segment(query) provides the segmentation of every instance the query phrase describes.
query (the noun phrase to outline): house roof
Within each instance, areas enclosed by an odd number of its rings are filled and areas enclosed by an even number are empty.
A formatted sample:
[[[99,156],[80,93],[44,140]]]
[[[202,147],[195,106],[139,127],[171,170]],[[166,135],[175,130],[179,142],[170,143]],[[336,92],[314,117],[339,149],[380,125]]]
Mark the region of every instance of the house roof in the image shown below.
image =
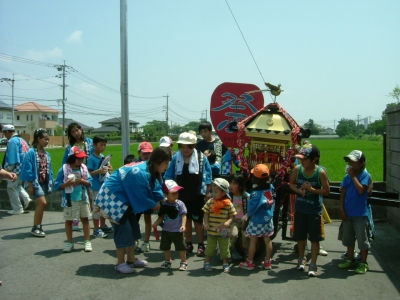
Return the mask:
[[[34,102],[28,102],[20,105],[15,106],[15,107],[18,111],[22,112],[26,111],[27,112],[43,112],[58,113],[62,113],[59,111],[54,109]]]
[[[118,132],[120,131],[118,127],[114,126],[113,126],[107,125],[109,126],[105,126],[91,130],[91,133],[105,133]]]
[[[110,124],[121,123],[121,118],[113,118],[106,120],[100,122],[98,123],[105,124]],[[129,123],[132,124],[138,124],[140,123],[132,120],[129,120]]]
[[[0,100],[0,109],[7,110],[12,110],[12,106],[11,106]]]
[[[87,130],[93,129],[93,127],[89,126],[86,125],[75,120],[69,118],[65,118],[65,126],[68,127],[70,123],[77,123],[81,126],[84,131]],[[59,118],[59,122],[58,122],[62,127],[63,123],[63,119],[61,118]]]

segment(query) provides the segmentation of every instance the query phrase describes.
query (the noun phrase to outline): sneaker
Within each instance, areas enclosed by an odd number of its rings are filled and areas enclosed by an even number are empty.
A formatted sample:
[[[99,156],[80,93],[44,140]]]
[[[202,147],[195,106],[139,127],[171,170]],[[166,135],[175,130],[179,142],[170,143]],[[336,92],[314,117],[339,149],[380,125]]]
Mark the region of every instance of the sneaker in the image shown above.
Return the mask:
[[[186,253],[188,254],[192,254],[193,252],[193,245],[191,244],[186,244]]]
[[[204,262],[204,266],[203,267],[205,271],[212,271],[212,267],[209,262]]]
[[[360,261],[361,259],[361,254],[356,251],[354,251],[354,255],[353,257],[355,261]],[[348,259],[348,255],[346,251],[345,254],[344,252],[341,256],[342,259],[346,260]]]
[[[102,238],[106,238],[108,235],[107,234],[103,232],[101,228],[98,229],[93,231],[93,236],[95,237]]]
[[[105,233],[112,233],[113,232],[113,228],[112,227],[108,227],[106,224],[105,227],[101,228],[101,230]]]
[[[140,251],[144,253],[145,252],[149,252],[150,250],[150,244],[147,242],[143,242],[141,247],[140,250]]]
[[[247,270],[253,270],[255,266],[254,263],[247,259],[246,261],[239,264],[239,267]]]
[[[233,260],[240,260],[244,258],[237,252],[232,252],[231,256]]]
[[[297,268],[296,266],[297,270],[303,271],[305,270],[306,262],[307,262],[306,258],[300,258],[298,259]]]
[[[327,256],[328,254],[328,252],[324,250],[324,249],[320,247],[319,251],[319,255],[323,256]]]
[[[205,247],[203,245],[199,245],[201,246],[198,246],[198,250],[197,255],[199,257],[203,257],[205,256],[204,251],[205,251]]]
[[[354,267],[358,265],[355,261],[347,259],[344,263],[338,265],[338,268],[343,269]]]
[[[309,267],[308,276],[309,277],[317,277],[318,275],[317,269],[317,265],[313,263],[310,263]]]
[[[183,271],[187,270],[188,266],[187,260],[186,262],[182,261],[181,260],[179,270],[182,271]]]
[[[229,264],[223,264],[223,272],[225,273],[229,273],[231,269]]]
[[[43,230],[42,229],[42,225],[37,225],[32,227],[31,234],[37,237],[45,237],[45,234]]]
[[[136,271],[130,267],[125,263],[121,263],[123,264],[117,265],[115,266],[115,270],[121,273],[126,274],[134,273]]]
[[[18,211],[11,210],[7,212],[7,214],[12,215],[17,215],[22,214],[25,212],[23,210],[19,211]]]
[[[27,210],[31,207],[34,202],[30,199],[28,201],[24,203],[24,210]]]
[[[145,260],[141,260],[138,258],[136,258],[135,262],[134,262],[130,264],[127,263],[130,268],[139,268],[148,266],[148,262]]]
[[[74,248],[74,244],[69,242],[67,242],[63,250],[64,253],[71,253]]]
[[[136,240],[135,243],[135,248],[138,249],[139,247],[139,240]]]
[[[79,220],[73,220],[72,226],[72,230],[74,231],[78,231],[79,229],[78,224],[79,226]]]
[[[92,246],[90,241],[85,241],[84,246],[84,251],[87,252],[92,252]]]
[[[162,264],[160,268],[165,269],[167,269],[171,267],[171,261],[165,260],[163,264]]]
[[[262,264],[262,267],[264,267],[264,269],[269,270],[273,269],[272,268],[272,261],[271,259],[267,260],[265,259]]]
[[[359,264],[356,270],[354,271],[358,274],[365,274],[369,269],[368,263],[359,263]]]

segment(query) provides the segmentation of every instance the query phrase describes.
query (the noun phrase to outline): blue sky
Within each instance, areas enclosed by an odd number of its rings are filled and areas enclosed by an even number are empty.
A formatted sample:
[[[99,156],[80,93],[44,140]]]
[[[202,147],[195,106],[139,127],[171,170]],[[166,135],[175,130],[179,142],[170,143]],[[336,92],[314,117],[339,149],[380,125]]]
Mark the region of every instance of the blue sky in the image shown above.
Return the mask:
[[[311,118],[318,124],[331,128],[342,118],[356,119],[370,117],[371,121],[379,119],[387,104],[395,100],[387,96],[400,81],[400,20],[398,16],[400,0],[368,1],[294,1],[251,1],[227,0],[232,10],[261,72],[262,78],[231,15],[225,0],[186,1],[182,0],[148,1],[128,1],[128,35],[129,95],[154,98],[129,97],[130,119],[137,121],[142,125],[151,120],[165,120],[165,95],[169,95],[169,120],[182,125],[201,118],[206,109],[209,117],[211,95],[216,87],[223,82],[236,82],[251,83],[265,89],[263,80],[275,84],[281,83],[284,91],[276,100],[302,125]],[[99,127],[99,121],[120,115],[120,5],[119,1],[34,1],[23,0],[19,1],[0,1],[0,53],[55,64],[63,64],[73,67],[66,78],[67,116],[90,126]],[[15,105],[31,101],[62,110],[55,100],[62,98],[61,79],[54,77],[59,73],[56,68],[17,62],[0,57],[0,78],[15,78]],[[11,105],[11,87],[3,81],[0,85],[0,100]],[[271,96],[264,94],[265,104],[271,103]]]

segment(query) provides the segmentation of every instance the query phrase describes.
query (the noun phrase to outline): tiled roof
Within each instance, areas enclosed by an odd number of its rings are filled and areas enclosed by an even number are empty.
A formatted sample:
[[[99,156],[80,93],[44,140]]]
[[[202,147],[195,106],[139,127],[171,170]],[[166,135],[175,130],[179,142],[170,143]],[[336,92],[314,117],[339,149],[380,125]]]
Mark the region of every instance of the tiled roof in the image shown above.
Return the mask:
[[[115,126],[102,126],[104,127],[97,128],[91,131],[93,133],[106,133],[117,132],[121,131]]]
[[[39,112],[45,112],[58,113],[62,113],[59,111],[54,109],[34,102],[28,102],[20,105],[15,106],[15,110],[16,109],[21,112],[27,111],[32,112],[36,111]]]
[[[8,110],[12,110],[12,106],[11,106],[0,100],[0,109]]]
[[[113,118],[106,120],[99,122],[99,123],[104,124],[114,124],[119,123],[117,124],[121,123],[121,118]],[[132,124],[138,124],[140,123],[132,120],[129,120],[129,123]]]

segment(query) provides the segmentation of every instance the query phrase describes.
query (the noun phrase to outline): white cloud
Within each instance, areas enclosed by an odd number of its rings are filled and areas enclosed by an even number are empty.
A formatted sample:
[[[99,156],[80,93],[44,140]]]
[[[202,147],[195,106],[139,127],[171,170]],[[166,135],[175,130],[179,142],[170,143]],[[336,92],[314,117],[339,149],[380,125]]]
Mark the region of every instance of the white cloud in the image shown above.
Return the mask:
[[[85,91],[89,93],[98,93],[96,92],[100,89],[96,86],[91,84],[85,83],[84,82],[81,84],[81,88]]]
[[[77,31],[73,32],[67,39],[67,42],[70,43],[79,43],[81,42],[81,38],[83,34],[83,32],[81,31]]]
[[[28,50],[27,53],[28,58],[35,60],[43,61],[47,59],[48,58],[61,58],[63,55],[63,53],[61,49],[57,47],[55,47],[51,50],[38,51],[34,50]]]

